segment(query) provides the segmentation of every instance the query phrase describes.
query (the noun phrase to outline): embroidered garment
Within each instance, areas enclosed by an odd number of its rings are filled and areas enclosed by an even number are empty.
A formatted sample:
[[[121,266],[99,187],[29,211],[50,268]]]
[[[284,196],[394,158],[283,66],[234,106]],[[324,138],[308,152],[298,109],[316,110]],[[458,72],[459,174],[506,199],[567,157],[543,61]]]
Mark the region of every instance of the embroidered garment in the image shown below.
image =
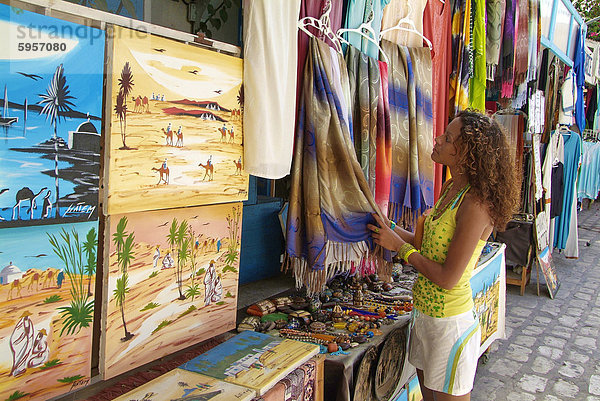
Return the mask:
[[[427,47],[408,48],[383,41],[384,50],[390,59],[389,80],[390,113],[391,117],[393,150],[392,171],[392,186],[390,194],[390,204],[388,215],[393,220],[402,221],[407,225],[414,225],[418,216],[425,210],[433,205],[433,163],[431,156],[433,145],[433,121],[431,101],[431,53]]]
[[[368,183],[371,193],[375,194],[375,185],[377,122],[377,108],[380,91],[380,73],[378,61],[361,52],[353,46],[348,46],[345,58],[348,70],[350,90],[350,105],[352,112],[353,141],[356,154]]]
[[[371,236],[366,224],[373,221],[371,214],[378,211],[355,153],[350,135],[351,127],[348,99],[350,94],[348,76],[342,57],[321,40],[311,37],[304,77],[292,172],[290,199],[287,226],[287,256],[284,268],[293,270],[297,286],[306,285],[308,294],[322,291],[327,281],[337,274],[348,271],[364,263],[374,266],[383,276],[389,276],[391,265],[385,262],[381,252],[370,252],[369,243]]]
[[[470,78],[469,101],[469,107],[484,113],[485,111],[486,72],[486,43],[485,20],[485,0],[473,0],[475,5],[475,11],[473,19],[473,34],[472,38],[474,54],[473,56],[474,62],[473,76]]]
[[[245,109],[243,114],[244,132],[244,170],[253,175],[273,179],[281,178],[289,174],[292,160],[295,113],[296,106],[294,94],[296,89],[297,43],[297,22],[301,0],[273,2],[266,0],[244,1],[244,58],[246,62],[244,68],[244,83]],[[268,21],[278,20],[281,24],[273,24]]]
[[[487,20],[486,55],[487,77],[488,80],[493,81],[495,77],[496,69],[498,65],[500,56],[500,49],[501,43],[505,9],[505,0],[487,0]]]
[[[450,103],[450,117],[469,107],[469,79],[471,75],[473,66],[472,61],[471,32],[470,26],[472,1],[470,0],[454,1],[453,4],[451,27],[452,39],[452,71],[450,77],[449,95]]]

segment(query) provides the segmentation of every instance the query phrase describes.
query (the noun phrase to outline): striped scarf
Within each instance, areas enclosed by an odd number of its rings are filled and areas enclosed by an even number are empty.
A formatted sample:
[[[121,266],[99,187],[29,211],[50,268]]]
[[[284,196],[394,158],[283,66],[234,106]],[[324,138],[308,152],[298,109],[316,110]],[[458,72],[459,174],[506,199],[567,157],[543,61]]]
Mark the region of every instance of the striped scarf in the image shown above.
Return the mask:
[[[291,187],[287,225],[287,255],[283,267],[293,271],[298,287],[305,285],[309,296],[323,290],[327,281],[336,275],[358,267],[363,271],[373,267],[383,276],[390,276],[392,266],[384,260],[382,252],[370,252],[370,232],[365,225],[374,221],[370,213],[379,212],[355,153],[350,133],[352,129],[347,101],[350,97],[349,80],[343,59],[326,44],[319,39],[311,38],[305,67],[291,180]]]
[[[487,22],[486,55],[487,77],[488,80],[493,81],[495,76],[495,72],[499,62],[501,41],[502,37],[502,30],[504,18],[505,6],[505,0],[487,0]]]

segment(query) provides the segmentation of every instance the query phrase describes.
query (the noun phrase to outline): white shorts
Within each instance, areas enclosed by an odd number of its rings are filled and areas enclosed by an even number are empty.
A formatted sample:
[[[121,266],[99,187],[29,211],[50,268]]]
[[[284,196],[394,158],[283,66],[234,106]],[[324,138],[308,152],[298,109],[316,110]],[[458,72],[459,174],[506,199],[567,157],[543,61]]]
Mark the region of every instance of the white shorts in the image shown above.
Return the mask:
[[[468,394],[472,390],[479,354],[481,333],[479,322],[472,311],[451,317],[439,318],[431,317],[413,308],[409,344],[409,362],[424,373],[424,386],[432,390],[457,396]]]

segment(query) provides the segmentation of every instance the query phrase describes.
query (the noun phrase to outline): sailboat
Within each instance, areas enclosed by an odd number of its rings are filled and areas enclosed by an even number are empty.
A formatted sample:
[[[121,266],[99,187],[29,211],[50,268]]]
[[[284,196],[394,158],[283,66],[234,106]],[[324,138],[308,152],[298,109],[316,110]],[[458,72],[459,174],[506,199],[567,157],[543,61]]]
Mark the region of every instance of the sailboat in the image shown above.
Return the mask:
[[[7,91],[7,87],[5,84],[4,97],[4,106],[2,116],[0,116],[0,126],[5,126],[7,127],[14,123],[18,122],[18,117],[9,117],[8,114],[8,106]]]

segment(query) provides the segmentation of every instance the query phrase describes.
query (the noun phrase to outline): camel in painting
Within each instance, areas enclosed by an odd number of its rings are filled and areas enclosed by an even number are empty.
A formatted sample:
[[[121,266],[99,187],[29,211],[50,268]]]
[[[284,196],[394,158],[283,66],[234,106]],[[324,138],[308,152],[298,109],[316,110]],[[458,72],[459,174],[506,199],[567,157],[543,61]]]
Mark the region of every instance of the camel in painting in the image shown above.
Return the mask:
[[[53,270],[49,269],[48,269],[42,273],[42,276],[40,281],[42,282],[42,288],[48,288],[53,284],[54,272]]]
[[[134,102],[134,112],[139,114],[142,106],[142,101],[140,96],[136,97],[132,97],[132,101]]]
[[[34,284],[34,282],[36,286],[35,290],[38,291],[39,289],[40,279],[40,275],[38,272],[28,271],[24,277],[23,278],[22,282],[23,286],[28,281],[27,290],[31,291]]]
[[[177,132],[176,131],[177,140],[175,144],[175,147],[183,147],[183,132],[180,126]]]
[[[166,145],[169,146],[173,146],[173,131],[171,130],[166,131],[164,128],[161,128],[161,130],[166,138]]]
[[[16,215],[18,220],[20,218],[21,204],[23,202],[29,201],[29,209],[30,219],[33,219],[33,210],[37,208],[36,200],[39,195],[48,188],[44,187],[35,195],[29,187],[24,187],[18,191],[16,195],[16,203],[12,210],[12,220],[16,219],[15,218],[15,211],[17,208],[18,212]]]
[[[236,167],[236,171],[234,175],[241,175],[242,169],[242,164],[241,160],[233,160],[233,164],[234,163]]]
[[[169,168],[164,164],[159,168],[153,167],[152,170],[154,171],[158,171],[160,175],[159,178],[157,185],[162,183],[163,182],[168,185],[169,181]]]
[[[233,129],[229,130],[229,142],[227,143],[234,143],[234,138],[235,134]]]
[[[214,166],[211,164],[204,164],[200,163],[199,166],[204,168],[205,170],[205,174],[202,180],[203,181],[208,177],[208,181],[212,181],[213,180]]]
[[[16,279],[10,284],[10,288],[8,292],[7,300],[13,299],[15,298],[11,297],[13,290],[17,291],[17,295],[19,298],[21,297],[22,283],[19,279]]]
[[[218,130],[221,134],[221,137],[220,142],[225,142],[227,141],[226,137],[227,133],[228,130],[224,127],[220,128],[218,128]]]
[[[142,110],[146,112],[146,113],[150,113],[149,106],[149,100],[147,96],[145,96],[141,99],[142,101]]]

